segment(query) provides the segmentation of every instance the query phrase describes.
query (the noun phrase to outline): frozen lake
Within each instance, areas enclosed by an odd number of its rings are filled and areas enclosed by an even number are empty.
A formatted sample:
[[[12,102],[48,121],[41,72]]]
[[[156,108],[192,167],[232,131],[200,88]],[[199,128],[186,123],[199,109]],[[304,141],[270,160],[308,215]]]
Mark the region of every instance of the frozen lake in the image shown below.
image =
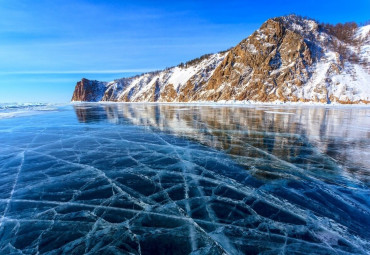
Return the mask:
[[[370,107],[336,107],[252,106],[244,107],[138,104],[77,104],[53,108],[49,111],[34,109],[32,114],[0,119],[0,254],[120,254],[124,253],[139,254],[282,254],[303,253],[326,254],[368,254],[370,249]]]

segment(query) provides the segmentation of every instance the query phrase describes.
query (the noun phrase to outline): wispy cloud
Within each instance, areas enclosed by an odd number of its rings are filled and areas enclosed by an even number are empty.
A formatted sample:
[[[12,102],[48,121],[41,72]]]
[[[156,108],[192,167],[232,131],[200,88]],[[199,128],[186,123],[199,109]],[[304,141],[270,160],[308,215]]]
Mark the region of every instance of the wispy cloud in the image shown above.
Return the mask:
[[[154,68],[152,69],[129,69],[109,70],[77,70],[53,71],[48,70],[28,71],[12,71],[0,72],[0,75],[7,75],[26,74],[30,75],[35,74],[86,74],[109,74],[130,73],[138,73],[149,72],[155,70]]]

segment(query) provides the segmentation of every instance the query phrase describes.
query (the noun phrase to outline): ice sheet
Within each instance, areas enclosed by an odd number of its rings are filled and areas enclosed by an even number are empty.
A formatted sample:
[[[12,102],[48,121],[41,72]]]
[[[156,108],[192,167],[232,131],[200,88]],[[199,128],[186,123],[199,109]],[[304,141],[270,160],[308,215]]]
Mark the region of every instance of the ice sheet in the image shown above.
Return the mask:
[[[284,106],[220,107],[142,104],[76,104],[47,114],[0,120],[0,254],[7,254],[119,254],[123,253],[140,254],[240,254],[264,253],[269,254],[291,254],[296,252],[322,254],[366,254],[370,248],[369,152],[370,108],[337,108]]]

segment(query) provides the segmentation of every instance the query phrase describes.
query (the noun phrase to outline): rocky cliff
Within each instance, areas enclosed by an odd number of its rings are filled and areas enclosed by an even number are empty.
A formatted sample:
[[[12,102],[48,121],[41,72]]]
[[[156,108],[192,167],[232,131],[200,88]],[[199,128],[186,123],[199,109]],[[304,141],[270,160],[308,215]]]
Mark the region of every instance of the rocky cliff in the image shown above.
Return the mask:
[[[72,101],[84,101],[95,102],[100,101],[105,93],[107,83],[105,82],[93,81],[83,78],[81,81],[77,82],[72,98]]]
[[[206,101],[252,101],[269,102],[276,101],[338,103],[370,103],[370,25],[352,30],[351,40],[344,41],[338,38],[322,25],[313,20],[303,18],[293,15],[268,20],[254,33],[229,50],[221,53],[206,55],[194,61],[158,72],[147,73],[133,77],[120,79],[107,83],[82,79],[76,86],[72,101],[104,101],[127,102],[183,102]]]

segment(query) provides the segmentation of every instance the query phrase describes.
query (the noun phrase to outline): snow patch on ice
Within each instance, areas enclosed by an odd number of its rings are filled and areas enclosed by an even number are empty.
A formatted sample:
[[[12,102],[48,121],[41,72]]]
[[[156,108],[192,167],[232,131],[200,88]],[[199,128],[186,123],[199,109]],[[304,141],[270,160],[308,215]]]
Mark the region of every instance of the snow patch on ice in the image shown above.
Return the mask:
[[[18,117],[23,116],[27,116],[36,114],[40,114],[44,112],[53,111],[57,110],[57,105],[53,104],[41,103],[2,103],[4,104],[0,104],[0,119]]]
[[[276,114],[289,115],[294,115],[294,113],[287,112],[273,111],[263,111],[266,113]]]

